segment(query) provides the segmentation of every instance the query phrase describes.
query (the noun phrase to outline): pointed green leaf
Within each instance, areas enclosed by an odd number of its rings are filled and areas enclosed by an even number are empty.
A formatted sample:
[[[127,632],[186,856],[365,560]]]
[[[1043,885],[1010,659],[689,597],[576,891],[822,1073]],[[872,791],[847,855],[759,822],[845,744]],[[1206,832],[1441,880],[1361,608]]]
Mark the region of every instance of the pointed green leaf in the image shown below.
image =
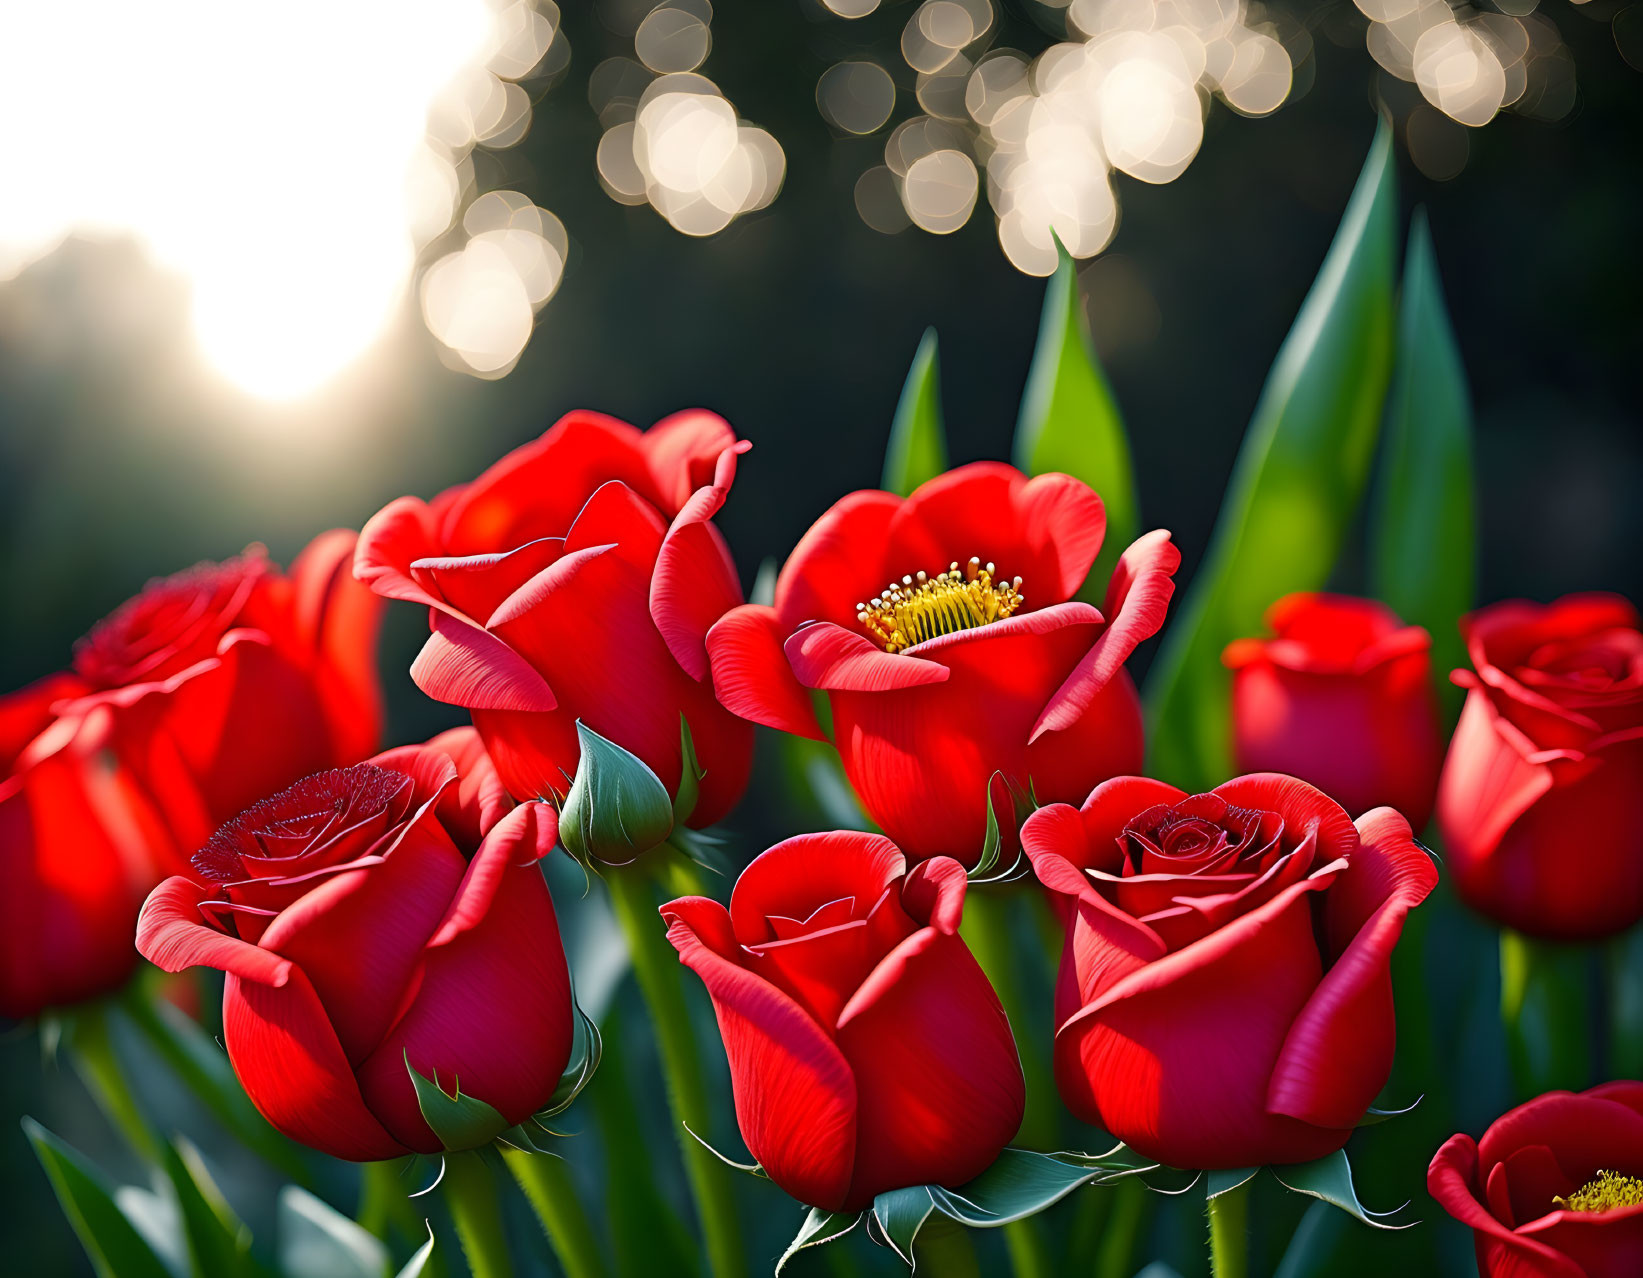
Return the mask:
[[[1213,1199],[1238,1188],[1252,1180],[1259,1171],[1259,1166],[1235,1169],[1211,1170],[1206,1173],[1206,1199]]]
[[[731,1158],[698,1134],[687,1124],[681,1124],[688,1135],[715,1157],[731,1168],[760,1178],[769,1178],[762,1166],[756,1162],[741,1162]]]
[[[547,1106],[534,1116],[539,1121],[558,1115],[570,1106],[592,1079],[600,1064],[603,1052],[603,1040],[597,1024],[577,1005],[573,1004],[576,1015],[571,1055],[557,1087]]]
[[[251,1233],[235,1214],[215,1184],[193,1146],[180,1139],[162,1149],[162,1164],[177,1202],[181,1224],[191,1260],[191,1271],[200,1278],[214,1278],[218,1275],[248,1275],[258,1272],[250,1256]]]
[[[1079,293],[1075,261],[1058,242],[1059,262],[1046,290],[1036,345],[1019,410],[1013,452],[1016,468],[1032,475],[1061,471],[1081,480],[1102,496],[1108,525],[1102,551],[1085,589],[1099,601],[1119,554],[1138,535],[1139,515],[1129,445],[1119,410],[1094,349]]]
[[[872,1211],[886,1240],[909,1266],[914,1265],[914,1243],[918,1233],[936,1208],[928,1186],[920,1185],[881,1193],[875,1198]]]
[[[1220,660],[1229,641],[1260,632],[1264,611],[1283,595],[1326,585],[1363,492],[1380,422],[1393,345],[1392,304],[1396,193],[1390,129],[1383,120],[1328,255],[1271,370],[1246,433],[1206,556],[1170,623],[1149,680],[1151,774],[1192,790],[1207,790],[1230,772],[1230,675]]]
[[[625,865],[666,840],[674,825],[672,802],[664,785],[652,770],[633,754],[601,736],[577,720],[580,756],[575,778],[560,815],[560,838],[567,850],[584,863],[594,860]]]
[[[1365,1224],[1378,1228],[1391,1230],[1410,1227],[1386,1225],[1376,1219],[1359,1202],[1353,1184],[1350,1163],[1343,1149],[1311,1163],[1271,1167],[1274,1177],[1287,1188],[1317,1198],[1346,1212]]]
[[[694,811],[699,795],[699,785],[706,772],[700,767],[688,721],[681,712],[681,777],[677,793],[672,804],[673,824],[681,828]]]
[[[25,1116],[20,1123],[49,1179],[61,1207],[100,1278],[169,1278],[167,1269],[116,1204],[113,1193],[100,1173],[79,1153],[34,1120]]]
[[[407,1051],[404,1064],[414,1086],[422,1116],[446,1150],[453,1151],[474,1149],[488,1144],[513,1126],[496,1109],[479,1099],[462,1095],[459,1080],[455,1094],[448,1093],[436,1082],[426,1078],[410,1065]]]
[[[1103,1170],[1066,1161],[1049,1154],[1006,1147],[992,1165],[968,1183],[950,1190],[933,1185],[928,1189],[938,1209],[950,1218],[972,1227],[989,1228],[1011,1223],[1046,1209],[1081,1186],[1104,1178]]]
[[[777,1262],[774,1273],[779,1278],[786,1263],[800,1250],[832,1241],[845,1235],[857,1225],[861,1218],[860,1213],[830,1213],[817,1208],[810,1208],[797,1234]]]
[[[1432,634],[1434,678],[1453,718],[1463,692],[1448,679],[1448,672],[1466,662],[1457,622],[1474,604],[1476,561],[1471,401],[1456,340],[1445,305],[1427,218],[1417,209],[1412,225],[1404,269],[1398,320],[1396,361],[1387,403],[1385,450],[1370,527],[1371,590],[1405,620],[1424,627]]]
[[[298,1186],[286,1185],[279,1194],[277,1213],[277,1252],[279,1272],[287,1278],[323,1274],[330,1278],[381,1278],[389,1263],[388,1251],[376,1237],[314,1195]]]
[[[916,351],[897,406],[886,451],[882,482],[883,489],[905,496],[925,481],[943,472],[948,467],[940,403],[937,337],[933,327],[925,331]]]
[[[435,1236],[430,1225],[427,1240],[397,1273],[396,1278],[421,1278],[427,1268],[432,1257],[435,1245]]]

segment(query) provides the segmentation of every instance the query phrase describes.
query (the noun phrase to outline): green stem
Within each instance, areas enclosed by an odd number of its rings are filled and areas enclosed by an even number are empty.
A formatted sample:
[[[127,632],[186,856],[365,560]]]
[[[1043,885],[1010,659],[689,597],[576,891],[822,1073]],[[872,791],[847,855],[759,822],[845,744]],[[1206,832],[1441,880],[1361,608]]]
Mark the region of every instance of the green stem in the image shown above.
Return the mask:
[[[1606,1078],[1643,1078],[1643,927],[1636,927],[1629,933],[1616,938],[1609,944],[1607,982],[1609,1013],[1611,1020]]]
[[[474,1278],[511,1278],[513,1268],[506,1240],[495,1181],[479,1151],[446,1153],[442,1187],[470,1270]]]
[[[678,1140],[705,1237],[710,1270],[718,1278],[741,1278],[745,1271],[729,1168],[691,1136],[690,1131],[705,1136],[710,1130],[710,1111],[677,955],[667,940],[650,887],[649,871],[642,863],[614,868],[605,876],[615,914],[625,935],[635,974],[653,1020]]]
[[[1135,1269],[1133,1259],[1137,1243],[1150,1206],[1147,1189],[1139,1180],[1124,1179],[1111,1188],[1112,1207],[1102,1236],[1096,1267],[1097,1278],[1130,1278]]]
[[[603,1278],[605,1271],[601,1250],[577,1193],[565,1161],[554,1155],[506,1148],[501,1155],[526,1196],[539,1220],[567,1278]]]
[[[103,1003],[87,1003],[76,1010],[69,1040],[69,1047],[76,1071],[105,1115],[118,1130],[132,1150],[147,1162],[160,1161],[162,1145],[128,1085],[114,1048],[109,1026],[109,1006]]]
[[[356,1220],[363,1228],[387,1242],[396,1230],[407,1240],[416,1240],[423,1232],[422,1218],[411,1208],[406,1185],[402,1178],[403,1160],[388,1160],[361,1164],[361,1187]]]
[[[1248,1278],[1248,1242],[1247,1215],[1250,1184],[1247,1183],[1208,1200],[1206,1206],[1209,1228],[1212,1278]]]
[[[1026,1082],[1027,1107],[1018,1138],[1030,1148],[1045,1150],[1057,1148],[1055,1114],[1051,1104],[1056,1093],[1036,1021],[1050,1019],[1047,1005],[1043,1019],[1033,1015],[1038,1000],[1025,994],[1026,978],[1010,925],[1010,908],[1016,899],[1006,887],[973,887],[967,896],[963,936],[991,982],[1012,1026]],[[1029,1218],[1003,1227],[1015,1278],[1049,1278],[1052,1268],[1039,1221]]]
[[[121,998],[121,1008],[163,1062],[234,1137],[288,1177],[309,1188],[314,1188],[311,1171],[296,1147],[277,1132],[253,1106],[234,1075],[225,1054],[186,1014],[161,998],[148,981],[135,980]]]
[[[1507,929],[1500,933],[1501,1016],[1506,1032],[1514,1083],[1519,1101],[1553,1089],[1581,1090],[1591,1084],[1588,1007],[1590,1001],[1589,976],[1584,950],[1541,943]]]
[[[918,1233],[914,1246],[918,1272],[934,1278],[980,1278],[980,1269],[971,1241],[965,1228],[950,1220],[932,1217]]]

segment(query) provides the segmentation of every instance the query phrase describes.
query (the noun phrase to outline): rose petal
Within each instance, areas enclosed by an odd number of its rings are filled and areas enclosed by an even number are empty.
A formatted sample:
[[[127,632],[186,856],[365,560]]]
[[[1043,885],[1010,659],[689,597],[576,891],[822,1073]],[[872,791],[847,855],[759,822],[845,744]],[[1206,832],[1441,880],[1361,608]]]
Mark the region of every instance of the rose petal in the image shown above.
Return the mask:
[[[725,707],[742,718],[781,731],[819,741],[826,739],[817,721],[808,691],[797,681],[782,646],[785,636],[774,608],[765,605],[749,604],[732,609],[711,627],[705,641],[711,665],[715,695]]]

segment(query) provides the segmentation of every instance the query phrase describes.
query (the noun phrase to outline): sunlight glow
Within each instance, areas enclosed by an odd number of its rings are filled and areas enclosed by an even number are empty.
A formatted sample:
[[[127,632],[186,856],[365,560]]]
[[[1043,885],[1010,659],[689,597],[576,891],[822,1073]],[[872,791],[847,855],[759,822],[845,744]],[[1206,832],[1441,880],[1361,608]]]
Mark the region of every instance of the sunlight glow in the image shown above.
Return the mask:
[[[515,142],[529,123],[529,98],[511,79],[530,73],[555,37],[550,20],[534,5],[482,0],[297,0],[257,6],[189,0],[147,6],[123,0],[19,0],[0,9],[0,154],[5,156],[10,190],[0,205],[0,281],[15,274],[71,236],[133,236],[162,268],[179,272],[192,286],[194,327],[201,352],[220,373],[255,395],[288,399],[315,389],[361,355],[382,334],[403,301],[421,245],[449,228],[462,200],[467,147]]]

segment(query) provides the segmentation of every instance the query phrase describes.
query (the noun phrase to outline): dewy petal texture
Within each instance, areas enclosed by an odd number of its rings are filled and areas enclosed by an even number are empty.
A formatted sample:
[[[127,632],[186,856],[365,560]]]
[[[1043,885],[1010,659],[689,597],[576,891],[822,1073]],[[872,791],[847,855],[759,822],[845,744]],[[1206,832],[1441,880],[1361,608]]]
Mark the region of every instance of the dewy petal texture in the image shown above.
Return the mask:
[[[223,1025],[231,1061],[256,1106],[280,1131],[339,1158],[370,1160],[442,1148],[422,1116],[407,1066],[520,1122],[549,1103],[570,1056],[574,1013],[553,907],[537,863],[554,845],[558,826],[552,808],[537,803],[514,809],[473,732],[459,729],[423,746],[392,750],[365,764],[317,775],[257,804],[221,829],[193,860],[194,877],[173,877],[155,890],[138,921],[138,949],[168,971],[201,964],[227,972]]]
[[[1117,778],[1096,787],[1080,811],[1059,804],[1039,809],[1022,828],[1023,849],[1058,904],[1067,935],[1056,997],[1056,1074],[1064,1100],[1081,1119],[1100,1125],[1142,1153],[1172,1166],[1209,1169],[1310,1161],[1340,1147],[1390,1074],[1393,1033],[1390,960],[1405,914],[1431,890],[1436,872],[1399,815],[1383,808],[1353,825],[1336,802],[1295,778],[1255,773],[1196,797],[1140,776]]]
[[[729,910],[704,898],[684,898],[662,907],[672,943],[709,989],[724,1037],[743,1140],[774,1181],[802,1202],[828,1211],[858,1211],[882,1191],[927,1183],[958,1185],[988,1166],[1017,1130],[1025,1102],[1022,1076],[1008,1022],[989,983],[957,934],[966,882],[961,865],[938,857],[909,873],[902,852],[882,836],[836,832],[792,838],[757,857],[737,882]]]
[[[705,827],[722,817],[742,794],[751,766],[752,732],[715,697],[709,670],[708,636],[720,619],[742,605],[741,587],[724,541],[711,521],[728,496],[745,445],[712,413],[675,414],[646,433],[598,413],[574,413],[470,482],[425,503],[405,497],[384,508],[362,532],[354,573],[380,594],[427,604],[432,635],[411,671],[425,693],[468,709],[507,789],[519,800],[564,800],[580,760],[577,721],[639,757],[674,792],[682,778],[682,719],[703,774],[688,824]]]
[[[1143,762],[1140,705],[1122,663],[1162,622],[1179,556],[1162,531],[1144,537],[1122,557],[1101,610],[1074,599],[1099,552],[1106,525],[1101,499],[1087,486],[1065,474],[1026,476],[1001,463],[982,462],[956,468],[923,484],[906,499],[875,490],[849,494],[824,513],[802,538],[778,576],[773,607],[736,609],[711,629],[706,643],[719,702],[747,720],[819,738],[811,691],[827,696],[840,760],[867,813],[915,860],[946,854],[972,865],[981,855],[996,773],[995,813],[1011,827],[1009,793],[1034,794],[1040,802],[1075,801],[1106,777],[1137,771]]]

